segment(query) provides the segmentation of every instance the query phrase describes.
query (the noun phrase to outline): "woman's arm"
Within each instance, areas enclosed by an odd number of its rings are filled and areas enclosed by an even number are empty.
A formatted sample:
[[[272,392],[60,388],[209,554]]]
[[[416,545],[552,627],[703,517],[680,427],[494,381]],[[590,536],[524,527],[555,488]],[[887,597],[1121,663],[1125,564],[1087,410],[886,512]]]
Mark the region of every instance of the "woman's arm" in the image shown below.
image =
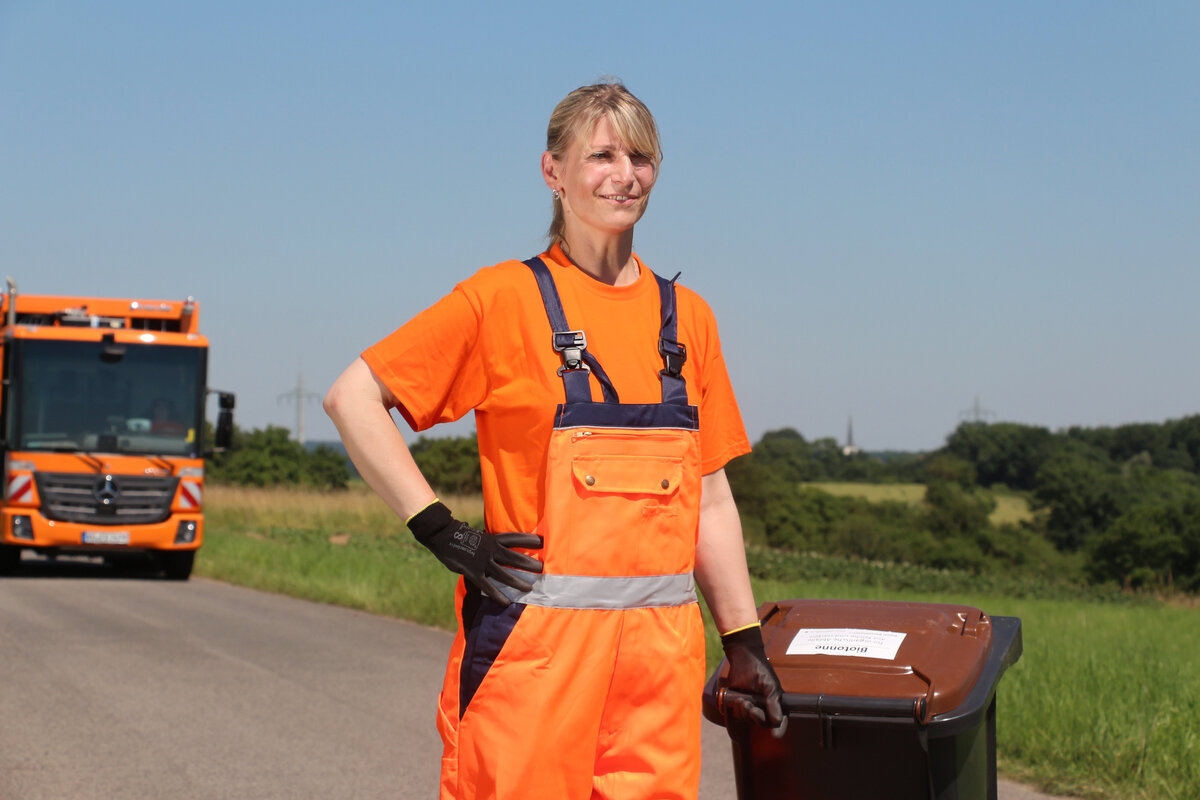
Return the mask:
[[[766,655],[746,562],[740,520],[724,469],[703,477],[695,575],[713,616],[729,666],[727,677],[728,688],[745,692],[757,699],[744,697],[727,700],[726,713],[736,718],[752,720],[771,729],[776,738],[783,737],[787,728],[787,718],[782,705],[782,687]]]
[[[400,432],[388,411],[396,403],[390,392],[375,376],[362,358],[353,362],[332,385],[323,400],[324,409],[336,426],[349,456],[366,482],[401,519],[407,519],[435,500],[435,494],[417,466]]]
[[[348,454],[366,482],[407,525],[418,541],[432,552],[449,569],[458,573],[502,606],[511,602],[496,584],[504,584],[522,591],[531,591],[532,583],[506,569],[513,568],[532,573],[542,572],[541,562],[511,548],[542,548],[542,537],[527,533],[485,534],[454,518],[449,509],[440,502],[417,466],[389,411],[396,401],[362,359],[358,359],[337,379],[325,397],[324,408],[337,427]]]
[[[723,633],[758,622],[757,611],[747,569],[740,519],[725,472],[721,469],[702,478],[702,493],[695,570],[696,580],[713,616],[718,632]]]

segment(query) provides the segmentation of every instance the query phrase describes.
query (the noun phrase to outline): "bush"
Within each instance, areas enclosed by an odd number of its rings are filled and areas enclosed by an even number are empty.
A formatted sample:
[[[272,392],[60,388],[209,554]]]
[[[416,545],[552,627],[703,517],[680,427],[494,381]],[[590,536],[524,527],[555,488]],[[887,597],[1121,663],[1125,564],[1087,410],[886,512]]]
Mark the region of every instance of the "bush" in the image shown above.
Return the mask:
[[[291,439],[287,428],[270,426],[263,430],[256,429],[249,432],[235,429],[231,447],[211,460],[207,469],[208,478],[218,483],[249,486],[301,485],[320,489],[341,490],[346,489],[350,475],[348,465],[342,455],[328,446],[320,446],[310,452],[301,444]]]
[[[1088,571],[1095,581],[1114,580],[1128,587],[1160,590],[1181,589],[1194,592],[1200,589],[1200,490],[1188,496],[1170,501],[1148,501],[1139,503],[1120,516],[1110,527],[1094,539],[1088,551]]]
[[[431,438],[421,437],[409,447],[414,459],[426,479],[438,494],[476,494],[482,492],[482,481],[477,437],[473,435],[468,437],[445,437]]]

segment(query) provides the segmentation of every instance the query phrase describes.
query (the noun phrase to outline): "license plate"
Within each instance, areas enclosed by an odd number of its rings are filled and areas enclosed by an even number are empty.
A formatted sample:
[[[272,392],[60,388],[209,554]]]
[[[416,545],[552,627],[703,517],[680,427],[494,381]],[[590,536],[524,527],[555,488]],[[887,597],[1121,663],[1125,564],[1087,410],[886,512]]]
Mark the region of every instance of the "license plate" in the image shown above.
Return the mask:
[[[83,544],[113,545],[128,545],[130,540],[130,535],[128,531],[84,531],[82,535]]]

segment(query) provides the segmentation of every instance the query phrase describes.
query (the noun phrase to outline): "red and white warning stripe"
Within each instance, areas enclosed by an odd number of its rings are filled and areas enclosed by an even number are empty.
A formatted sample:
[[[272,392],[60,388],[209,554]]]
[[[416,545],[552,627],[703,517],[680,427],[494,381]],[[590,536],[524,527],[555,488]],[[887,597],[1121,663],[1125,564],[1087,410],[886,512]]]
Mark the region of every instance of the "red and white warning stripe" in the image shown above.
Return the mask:
[[[16,475],[10,475],[7,484],[7,497],[10,502],[27,502],[32,500],[33,481],[32,475],[26,474],[20,474]]]
[[[201,505],[202,493],[201,484],[185,481],[180,484],[179,498],[181,507],[185,509],[198,509]]]

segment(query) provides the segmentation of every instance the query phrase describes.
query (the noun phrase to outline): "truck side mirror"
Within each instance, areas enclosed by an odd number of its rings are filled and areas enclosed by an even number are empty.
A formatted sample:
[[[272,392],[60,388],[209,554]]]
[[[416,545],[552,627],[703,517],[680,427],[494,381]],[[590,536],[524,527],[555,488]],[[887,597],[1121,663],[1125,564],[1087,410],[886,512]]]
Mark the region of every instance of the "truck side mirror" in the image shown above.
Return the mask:
[[[228,392],[218,392],[219,408],[214,439],[214,445],[217,450],[225,450],[231,446],[234,425],[233,416],[233,410],[235,406],[235,394]]]

